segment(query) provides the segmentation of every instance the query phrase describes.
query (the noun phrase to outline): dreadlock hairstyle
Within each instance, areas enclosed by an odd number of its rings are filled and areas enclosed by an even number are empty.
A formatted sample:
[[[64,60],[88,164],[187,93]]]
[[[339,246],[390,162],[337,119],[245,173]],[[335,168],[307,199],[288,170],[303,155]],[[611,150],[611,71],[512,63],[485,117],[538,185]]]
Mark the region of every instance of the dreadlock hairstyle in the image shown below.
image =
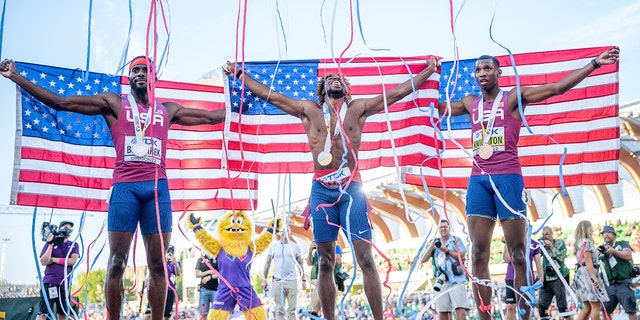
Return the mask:
[[[342,74],[329,73],[319,79],[317,84],[316,95],[318,99],[318,103],[321,107],[324,104],[326,95],[325,86],[326,79],[331,77],[338,76],[345,83],[347,91],[344,101],[348,104],[351,102],[352,98],[350,94],[351,90],[351,86],[349,80]]]

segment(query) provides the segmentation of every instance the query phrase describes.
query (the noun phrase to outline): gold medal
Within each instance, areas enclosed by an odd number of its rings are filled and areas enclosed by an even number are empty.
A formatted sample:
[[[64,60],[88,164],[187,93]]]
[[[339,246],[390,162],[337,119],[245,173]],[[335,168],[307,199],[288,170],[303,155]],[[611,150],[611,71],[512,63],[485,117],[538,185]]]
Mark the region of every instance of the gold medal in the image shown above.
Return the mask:
[[[332,156],[331,153],[325,151],[321,151],[317,157],[317,159],[318,163],[322,166],[326,166],[330,164],[332,160]]]
[[[478,153],[478,154],[482,159],[487,160],[492,157],[493,153],[493,149],[490,145],[486,144],[484,144],[479,148]]]

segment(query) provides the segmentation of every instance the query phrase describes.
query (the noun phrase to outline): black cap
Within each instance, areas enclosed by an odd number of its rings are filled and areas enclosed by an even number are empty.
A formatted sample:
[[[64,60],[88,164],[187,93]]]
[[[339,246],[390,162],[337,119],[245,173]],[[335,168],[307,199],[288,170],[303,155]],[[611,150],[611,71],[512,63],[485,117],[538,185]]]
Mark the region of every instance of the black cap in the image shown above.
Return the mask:
[[[173,245],[169,245],[167,251],[170,252],[174,252],[175,254],[175,247]]]
[[[60,227],[66,224],[70,224],[73,229],[74,224],[73,222],[65,220],[64,220],[62,221],[61,221],[59,225]]]

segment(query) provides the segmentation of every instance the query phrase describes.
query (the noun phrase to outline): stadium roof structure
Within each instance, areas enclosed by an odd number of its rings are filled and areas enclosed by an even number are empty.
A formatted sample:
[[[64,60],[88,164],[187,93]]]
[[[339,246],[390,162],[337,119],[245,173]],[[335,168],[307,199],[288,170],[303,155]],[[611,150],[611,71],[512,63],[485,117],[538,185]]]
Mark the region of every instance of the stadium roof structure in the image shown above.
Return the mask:
[[[374,189],[366,193],[373,208],[370,217],[374,230],[374,241],[384,243],[427,236],[430,226],[436,225],[446,211],[448,219],[456,219],[466,224],[465,209],[465,201],[466,189],[449,189],[429,188],[425,190],[420,186],[398,184],[394,175],[381,177],[375,181],[364,181],[363,185],[376,184]],[[615,185],[600,185],[569,187],[567,196],[559,195],[553,204],[550,199],[562,190],[558,188],[533,190],[532,202],[527,211],[529,219],[534,223],[546,217],[553,212],[563,219],[585,212],[592,212],[604,214],[611,213],[633,201],[631,198],[640,199],[640,163],[637,158],[640,154],[640,99],[620,105],[620,156],[619,183]],[[291,204],[291,231],[292,235],[305,241],[310,241],[314,238],[312,232],[303,228],[304,218],[300,215],[307,203],[307,199],[302,199]],[[272,215],[271,211],[256,214],[257,232],[260,232]],[[348,241],[341,232],[338,244],[345,248]],[[430,199],[435,210],[431,210]]]

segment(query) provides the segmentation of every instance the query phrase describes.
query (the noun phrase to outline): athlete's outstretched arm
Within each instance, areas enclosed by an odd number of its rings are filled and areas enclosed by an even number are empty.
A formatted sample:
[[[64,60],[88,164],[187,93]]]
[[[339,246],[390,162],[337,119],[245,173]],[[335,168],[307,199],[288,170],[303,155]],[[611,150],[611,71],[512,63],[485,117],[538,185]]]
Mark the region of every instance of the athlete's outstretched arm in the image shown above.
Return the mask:
[[[244,81],[244,85],[248,88],[257,96],[269,102],[279,108],[286,113],[299,118],[303,118],[305,107],[317,107],[317,104],[308,100],[296,100],[274,91],[265,85],[257,81],[245,73],[240,71],[240,70],[236,64],[228,61],[226,67],[223,69],[226,75],[237,77],[237,81]]]
[[[170,122],[186,126],[200,125],[205,124],[217,124],[225,121],[226,110],[222,109],[210,111],[199,109],[185,107],[173,102],[164,102],[165,107],[173,116]]]
[[[521,87],[522,102],[525,106],[530,103],[535,103],[563,93],[574,87],[588,76],[589,74],[602,65],[609,65],[614,63],[618,60],[620,51],[619,47],[616,46],[605,51],[584,66],[584,67],[573,72],[557,82],[551,83],[536,87]],[[517,96],[514,89],[512,89],[509,95],[509,105],[512,109],[517,108]]]
[[[14,60],[6,59],[0,63],[0,74],[12,81],[46,105],[58,111],[68,111],[88,115],[104,115],[105,117],[109,115],[116,115],[119,111],[121,101],[119,95],[112,93],[103,93],[92,96],[77,96],[63,97],[53,92],[34,84],[17,72]]]

